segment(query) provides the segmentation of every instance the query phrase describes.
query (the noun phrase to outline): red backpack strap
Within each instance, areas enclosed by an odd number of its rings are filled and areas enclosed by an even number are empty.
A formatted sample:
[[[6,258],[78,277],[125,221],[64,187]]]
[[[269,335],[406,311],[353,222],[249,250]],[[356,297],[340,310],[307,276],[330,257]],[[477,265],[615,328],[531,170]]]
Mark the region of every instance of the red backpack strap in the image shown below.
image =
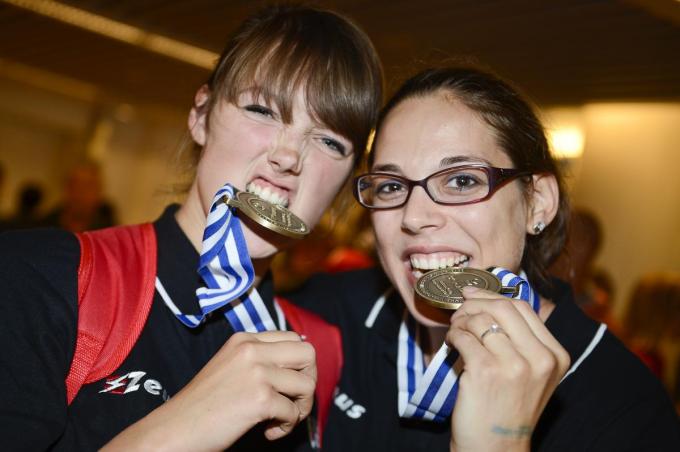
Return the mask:
[[[343,364],[343,354],[341,333],[338,327],[327,322],[317,315],[298,306],[280,297],[276,297],[276,301],[284,313],[286,320],[296,332],[305,336],[307,341],[313,345],[316,351],[317,371],[317,383],[315,392],[317,401],[317,430],[319,446],[322,442],[322,433],[329,414],[334,392],[340,378],[341,369]]]
[[[70,404],[83,384],[91,383],[107,376],[117,369],[127,356],[137,340],[147,319],[153,298],[155,284],[157,252],[155,231],[153,225],[147,224],[116,227],[76,234],[81,246],[81,256],[78,272],[78,321],[76,345],[71,367],[66,378],[67,400]]]

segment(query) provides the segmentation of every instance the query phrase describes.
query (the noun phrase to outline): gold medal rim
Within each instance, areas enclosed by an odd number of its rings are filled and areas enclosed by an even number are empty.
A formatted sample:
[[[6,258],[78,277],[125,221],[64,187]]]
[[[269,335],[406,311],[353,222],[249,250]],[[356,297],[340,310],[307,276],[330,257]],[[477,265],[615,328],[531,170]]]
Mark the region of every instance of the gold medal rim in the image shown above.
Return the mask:
[[[271,205],[268,201],[264,200],[256,195],[248,192],[238,191],[235,196],[238,203],[237,208],[252,220],[269,230],[287,237],[292,238],[299,239],[309,234],[310,230],[307,226],[301,219],[291,212],[290,213],[300,224],[305,229],[292,229],[286,228],[272,221],[251,205],[248,201],[254,198],[261,202]]]
[[[441,297],[437,297],[433,296],[426,291],[421,289],[421,285],[443,275],[452,273],[461,274],[471,274],[481,278],[488,284],[484,289],[497,292],[501,290],[502,285],[500,279],[494,274],[484,270],[469,268],[450,268],[439,269],[428,272],[419,278],[414,287],[417,294],[427,303],[438,308],[450,310],[456,310],[460,308],[464,301],[463,296]]]

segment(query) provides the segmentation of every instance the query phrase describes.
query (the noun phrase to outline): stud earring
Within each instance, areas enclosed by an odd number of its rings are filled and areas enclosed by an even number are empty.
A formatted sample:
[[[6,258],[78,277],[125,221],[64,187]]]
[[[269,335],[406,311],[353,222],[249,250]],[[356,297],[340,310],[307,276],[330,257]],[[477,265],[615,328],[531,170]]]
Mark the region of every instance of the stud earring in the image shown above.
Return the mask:
[[[546,226],[542,221],[538,221],[533,227],[533,231],[535,235],[538,235],[542,233]]]

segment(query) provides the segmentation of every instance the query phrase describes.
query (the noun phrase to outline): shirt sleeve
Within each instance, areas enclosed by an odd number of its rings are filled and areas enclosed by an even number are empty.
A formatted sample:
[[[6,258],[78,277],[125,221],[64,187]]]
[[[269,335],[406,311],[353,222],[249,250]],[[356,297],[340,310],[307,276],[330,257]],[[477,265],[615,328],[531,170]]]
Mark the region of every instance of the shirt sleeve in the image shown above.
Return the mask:
[[[77,330],[77,269],[80,251],[77,239],[70,233],[58,230],[45,229],[28,231],[13,231],[0,234],[0,304],[2,311],[0,318],[0,389],[2,393],[0,405],[0,435],[5,450],[46,450],[54,445],[63,434],[67,424],[67,410],[65,380],[73,355]]]

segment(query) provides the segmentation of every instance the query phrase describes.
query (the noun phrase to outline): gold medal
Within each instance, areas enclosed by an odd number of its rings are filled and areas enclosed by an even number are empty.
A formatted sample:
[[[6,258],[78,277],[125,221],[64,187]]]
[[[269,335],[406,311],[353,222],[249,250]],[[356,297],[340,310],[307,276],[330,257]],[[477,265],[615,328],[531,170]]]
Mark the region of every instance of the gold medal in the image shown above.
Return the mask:
[[[298,239],[307,235],[310,231],[304,222],[290,211],[284,207],[270,203],[251,193],[243,191],[236,191],[234,198],[230,198],[225,195],[222,199],[229,206],[235,208],[252,220],[269,230],[287,237]]]
[[[429,304],[442,309],[455,310],[459,308],[464,301],[462,290],[465,286],[471,286],[499,293],[516,295],[520,287],[503,287],[499,278],[492,273],[482,270],[470,268],[462,268],[455,267],[429,271],[417,280],[415,287],[415,291],[423,300]]]

